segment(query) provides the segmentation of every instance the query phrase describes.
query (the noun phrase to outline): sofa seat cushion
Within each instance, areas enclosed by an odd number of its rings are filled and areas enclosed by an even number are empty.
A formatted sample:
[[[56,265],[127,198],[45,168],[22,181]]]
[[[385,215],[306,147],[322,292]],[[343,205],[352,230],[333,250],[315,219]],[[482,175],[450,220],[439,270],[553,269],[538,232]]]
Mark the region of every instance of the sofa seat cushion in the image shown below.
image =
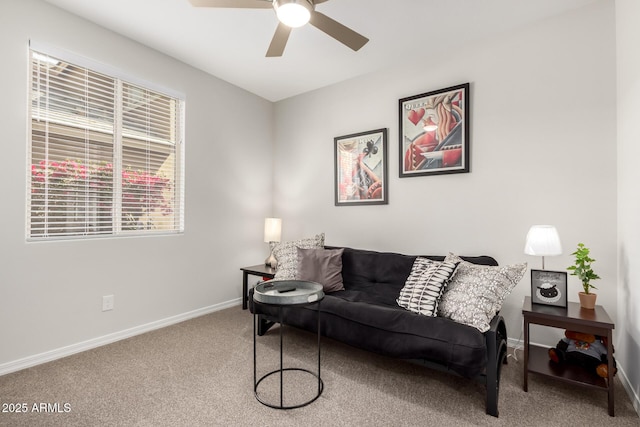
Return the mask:
[[[360,291],[351,291],[345,290],[326,295],[320,304],[321,316],[321,331],[323,335],[362,349],[393,357],[407,359],[426,359],[443,365],[463,376],[472,378],[484,372],[487,355],[484,335],[475,328],[457,323],[447,318],[423,316],[398,307],[394,300],[389,305],[376,303],[377,296]],[[317,307],[313,305],[300,307],[283,307],[283,318],[285,324],[316,332],[317,318]],[[255,303],[257,312],[276,318],[278,308]]]

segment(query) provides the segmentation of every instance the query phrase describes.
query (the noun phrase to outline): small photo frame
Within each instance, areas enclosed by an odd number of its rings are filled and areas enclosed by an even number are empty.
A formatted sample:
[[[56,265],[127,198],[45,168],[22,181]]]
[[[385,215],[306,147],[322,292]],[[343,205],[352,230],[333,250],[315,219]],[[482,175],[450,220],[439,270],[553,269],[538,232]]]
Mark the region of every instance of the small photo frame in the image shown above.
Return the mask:
[[[531,269],[531,297],[532,303],[567,308],[567,273],[560,271],[538,270]]]
[[[388,204],[387,173],[387,128],[374,130],[347,135],[334,138],[335,183],[334,187],[335,201],[335,206],[364,205],[371,205]]]

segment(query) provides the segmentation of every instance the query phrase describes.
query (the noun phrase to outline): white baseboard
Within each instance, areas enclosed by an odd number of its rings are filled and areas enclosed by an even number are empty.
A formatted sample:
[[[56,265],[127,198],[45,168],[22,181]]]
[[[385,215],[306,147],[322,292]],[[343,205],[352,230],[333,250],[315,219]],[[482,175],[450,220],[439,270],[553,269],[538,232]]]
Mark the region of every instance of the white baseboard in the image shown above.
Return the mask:
[[[640,417],[640,396],[636,393],[634,389],[630,383],[628,378],[619,360],[616,359],[618,371],[616,375],[617,375],[626,391],[631,401],[633,406]],[[523,350],[524,341],[519,339],[507,338],[507,344],[509,348],[512,348],[517,350]],[[541,346],[545,347],[549,347],[541,344],[531,343],[531,345]],[[522,351],[515,357],[522,357],[523,354]]]
[[[618,370],[617,374],[628,395],[629,396],[633,406],[639,416],[640,416],[640,397],[635,391],[631,385],[627,376],[621,364],[617,360],[617,366]]]
[[[224,309],[239,305],[241,304],[241,298],[237,298],[226,302],[202,308],[124,330],[63,347],[13,361],[2,364],[0,364],[0,376],[45,363],[108,344],[178,323]]]

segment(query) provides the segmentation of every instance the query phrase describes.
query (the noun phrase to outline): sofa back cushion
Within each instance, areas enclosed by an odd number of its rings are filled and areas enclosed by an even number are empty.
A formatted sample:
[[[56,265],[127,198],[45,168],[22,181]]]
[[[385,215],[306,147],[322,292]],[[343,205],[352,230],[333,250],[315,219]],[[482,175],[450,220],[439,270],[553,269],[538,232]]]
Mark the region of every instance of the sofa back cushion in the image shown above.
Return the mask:
[[[398,308],[396,300],[405,284],[417,256],[386,252],[381,252],[344,247],[342,258],[342,276],[345,289],[349,291],[356,291],[361,294],[362,300],[372,303],[385,305]],[[472,257],[462,256],[464,260],[476,264],[497,266],[496,260],[488,256],[480,256]],[[442,262],[446,256],[432,256],[423,257]],[[342,247],[325,246],[326,249],[338,249]]]
[[[408,276],[415,260],[416,256],[405,255],[394,253],[389,253],[355,249],[349,248],[344,248],[343,255],[343,282],[363,288],[371,287],[381,285],[385,285],[397,287],[399,292]]]
[[[401,254],[380,252],[348,248],[344,248],[342,259],[342,273],[344,286],[347,291],[345,297],[352,298],[369,303],[397,307],[396,300],[410,272],[416,257]]]

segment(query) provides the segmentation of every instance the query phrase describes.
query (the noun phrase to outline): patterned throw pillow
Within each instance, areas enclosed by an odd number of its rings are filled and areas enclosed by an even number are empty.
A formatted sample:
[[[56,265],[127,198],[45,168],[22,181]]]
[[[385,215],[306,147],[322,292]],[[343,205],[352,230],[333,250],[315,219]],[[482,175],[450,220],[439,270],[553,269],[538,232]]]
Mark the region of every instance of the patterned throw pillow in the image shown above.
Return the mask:
[[[485,333],[489,329],[491,320],[500,310],[505,299],[521,279],[527,270],[527,263],[505,266],[484,266],[474,264],[464,261],[456,255],[450,253],[445,259],[445,261],[461,263],[442,296],[438,309],[438,316],[449,318],[460,323],[475,327],[481,332]]]
[[[441,262],[435,261],[422,257],[417,257],[413,265],[411,272],[404,285],[397,300],[399,306],[411,311],[428,316],[436,316],[438,304],[440,298],[448,282],[456,270],[457,262],[449,262],[445,261]]]
[[[300,239],[294,241],[282,242],[275,245],[273,252],[278,264],[276,270],[275,279],[294,280],[296,277],[298,267],[297,248],[310,249],[324,248],[324,241],[325,235],[322,233],[311,238]]]

